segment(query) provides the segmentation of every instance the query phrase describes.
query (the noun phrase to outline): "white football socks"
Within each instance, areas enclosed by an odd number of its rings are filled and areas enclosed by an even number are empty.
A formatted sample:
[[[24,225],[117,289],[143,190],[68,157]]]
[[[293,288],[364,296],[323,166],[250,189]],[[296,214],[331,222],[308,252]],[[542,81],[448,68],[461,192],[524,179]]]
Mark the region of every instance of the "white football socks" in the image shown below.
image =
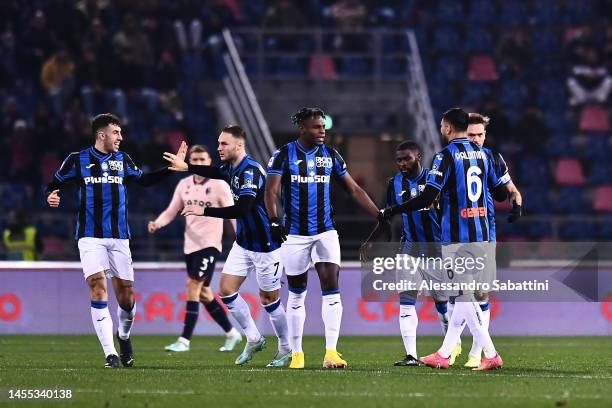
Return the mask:
[[[118,355],[114,345],[113,334],[113,323],[108,307],[108,301],[98,301],[92,300],[90,309],[91,311],[92,322],[98,338],[103,349],[105,357],[112,355]]]
[[[133,308],[129,311],[123,310],[119,305],[117,309],[118,325],[118,334],[120,339],[124,340],[128,339],[130,335],[130,332],[134,322],[135,313],[136,309],[136,303],[134,302]]]
[[[399,322],[400,330],[406,353],[408,355],[418,358],[416,346],[416,332],[418,324],[418,318],[415,307],[414,305],[400,305]]]
[[[486,358],[492,358],[497,354],[492,341],[488,332],[484,327],[483,322],[482,312],[477,302],[473,301],[462,301],[456,300],[453,312],[449,323],[449,327],[441,348],[439,350],[439,354],[446,358],[450,356],[451,352],[458,343],[462,331],[466,322],[472,334],[474,339],[482,345]]]
[[[302,345],[302,341],[305,319],[306,317],[305,302],[307,291],[306,289],[298,289],[289,287],[287,305],[287,311],[286,315],[287,319],[289,338],[289,343],[293,353],[303,352]]]
[[[286,312],[283,307],[280,298],[276,301],[267,305],[262,305],[268,314],[269,319],[272,325],[274,331],[278,339],[278,348],[279,352],[285,353],[291,350],[289,343],[289,337]]]
[[[239,293],[237,293],[224,297],[220,298],[227,307],[231,314],[238,323],[244,332],[248,342],[257,342],[261,337],[261,335],[255,324],[251,315],[249,307],[245,300],[241,297]]]
[[[490,316],[490,305],[488,301],[482,301],[478,302],[482,312],[483,327],[488,331],[489,330]],[[483,348],[473,336],[472,347],[469,353],[469,357],[473,357],[479,359],[480,359]]]
[[[321,309],[323,323],[325,328],[326,350],[336,350],[338,340],[339,336],[342,316],[343,309],[341,301],[340,293],[337,291],[323,292],[322,301],[322,311]]]

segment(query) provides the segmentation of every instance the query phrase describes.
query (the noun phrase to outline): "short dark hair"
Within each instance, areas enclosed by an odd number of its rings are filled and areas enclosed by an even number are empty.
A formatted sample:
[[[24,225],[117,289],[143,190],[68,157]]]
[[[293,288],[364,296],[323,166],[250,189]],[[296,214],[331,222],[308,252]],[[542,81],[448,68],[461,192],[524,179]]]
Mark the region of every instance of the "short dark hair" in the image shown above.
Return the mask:
[[[307,119],[316,117],[320,117],[325,118],[325,113],[321,108],[315,107],[303,107],[291,117],[292,123],[295,125],[299,125],[303,123]]]
[[[469,116],[467,112],[460,108],[452,108],[443,113],[442,119],[448,123],[457,131],[462,132],[467,130],[469,120]]]
[[[486,116],[479,113],[469,113],[469,118],[468,123],[469,125],[476,124],[482,124],[486,128],[490,122],[490,118]]]
[[[204,145],[196,144],[195,144],[190,147],[188,152],[189,154],[190,155],[194,153],[206,153],[210,155],[209,149]]]
[[[407,140],[402,142],[397,146],[396,151],[405,150],[412,150],[416,151],[420,154],[422,154],[422,149],[420,145],[416,142],[411,140]]]
[[[103,128],[111,124],[117,125],[118,126],[122,126],[118,117],[110,113],[104,113],[98,115],[93,118],[91,122],[91,126],[92,134],[95,140],[98,131]]]
[[[231,134],[233,137],[244,140],[246,139],[246,133],[242,127],[234,124],[235,125],[229,125],[225,126],[222,130],[222,132]]]

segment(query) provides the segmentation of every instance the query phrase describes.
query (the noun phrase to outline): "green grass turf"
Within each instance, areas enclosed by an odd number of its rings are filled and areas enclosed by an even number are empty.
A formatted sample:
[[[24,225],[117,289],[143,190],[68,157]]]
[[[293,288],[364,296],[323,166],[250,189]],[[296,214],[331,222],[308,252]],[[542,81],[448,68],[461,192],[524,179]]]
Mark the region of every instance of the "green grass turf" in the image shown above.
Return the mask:
[[[163,351],[164,346],[174,341],[174,336],[135,336],[133,340],[136,354],[136,367],[129,369],[104,369],[100,347],[95,336],[5,336],[0,339],[0,406],[23,406],[154,407],[171,406],[175,408],[202,406],[213,407],[330,407],[341,406],[345,408],[410,406],[479,407],[483,406],[506,407],[612,407],[612,339],[604,337],[496,337],[495,342],[505,361],[503,370],[491,372],[473,372],[462,367],[470,344],[469,337],[464,341],[464,354],[451,370],[434,370],[425,367],[411,368],[392,366],[392,362],[401,356],[403,348],[399,337],[341,337],[340,349],[349,363],[347,370],[321,370],[323,342],[321,337],[307,337],[304,343],[307,369],[300,371],[264,368],[275,351],[275,341],[269,337],[268,347],[246,366],[239,367],[232,364],[238,352],[226,353],[216,352],[223,339],[216,337],[194,337],[190,353],[169,354]],[[74,394],[73,400],[61,402],[24,401],[16,403],[7,399],[7,390],[16,388],[36,389],[49,388],[71,388]],[[421,354],[433,352],[441,342],[441,338],[424,337],[417,339]]]

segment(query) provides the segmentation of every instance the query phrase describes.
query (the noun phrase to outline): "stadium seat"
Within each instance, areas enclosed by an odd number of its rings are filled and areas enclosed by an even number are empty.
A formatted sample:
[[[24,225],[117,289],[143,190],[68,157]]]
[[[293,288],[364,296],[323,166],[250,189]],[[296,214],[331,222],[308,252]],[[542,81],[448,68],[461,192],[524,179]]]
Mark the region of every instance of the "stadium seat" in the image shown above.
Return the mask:
[[[566,158],[557,161],[555,171],[555,180],[557,185],[562,186],[583,186],[586,182],[586,181],[580,161],[576,159]]]
[[[533,186],[535,187],[520,188],[524,198],[523,205],[526,213],[531,214],[541,214],[550,213],[552,204],[547,191],[541,188]]]
[[[584,157],[597,160],[606,161],[604,160],[612,155],[612,146],[610,142],[609,138],[607,134],[589,134],[588,139],[583,149]]]
[[[336,80],[338,77],[335,64],[333,59],[329,55],[321,54],[315,54],[310,57],[309,66],[309,76],[311,79]]]
[[[464,40],[464,50],[471,53],[482,53],[491,52],[494,48],[494,44],[493,37],[490,31],[485,28],[481,27],[475,27],[477,28],[470,29],[466,32],[466,36]]]
[[[40,170],[41,179],[41,183],[45,185],[49,183],[53,178],[55,173],[59,168],[61,164],[60,160],[59,160],[55,154],[45,154],[42,159],[40,165],[41,169]]]
[[[350,78],[355,78],[368,76],[371,72],[371,68],[368,60],[364,58],[358,57],[346,57],[342,59],[340,71],[343,76]]]
[[[598,224],[598,238],[602,240],[606,240],[611,241],[612,239],[612,220],[608,220],[610,221],[605,221]]]
[[[506,0],[501,2],[501,19],[502,23],[509,25],[520,25],[525,23],[528,19],[527,6],[526,2],[519,0]]]
[[[468,75],[468,79],[471,81],[483,81],[481,82],[497,81],[499,78],[499,76],[496,65],[491,56],[488,55],[472,56],[469,62]]]
[[[462,2],[458,2],[453,0],[441,0],[438,4],[436,16],[439,21],[450,23],[455,23],[462,20],[464,18],[463,13]]]
[[[530,158],[526,158],[518,162],[518,179],[522,185],[533,186],[537,185],[542,187],[542,184],[548,184],[549,180],[549,173],[548,162],[540,159]]]
[[[546,55],[558,54],[561,50],[560,41],[559,35],[551,28],[547,26],[543,26],[532,31],[532,46],[534,51],[541,56]]]
[[[612,185],[604,185],[596,188],[593,203],[593,210],[601,212],[612,212]]]
[[[394,79],[406,77],[408,74],[406,60],[403,56],[399,58],[395,57],[389,58],[383,58],[381,62],[381,69],[382,79],[387,78]]]
[[[445,56],[439,58],[436,63],[436,75],[441,77],[448,81],[463,81],[465,77],[465,66],[462,60],[454,56]]]
[[[539,24],[553,24],[560,23],[562,19],[561,3],[556,0],[539,0],[533,3],[532,17],[532,21],[533,21]]]
[[[491,92],[491,88],[488,83],[475,82],[466,85],[463,90],[462,105],[469,106],[480,106],[484,100]]]
[[[477,24],[481,23],[488,24],[495,23],[498,19],[498,12],[496,8],[496,2],[488,0],[473,0],[470,2],[469,11],[465,18],[472,24],[476,23]]]
[[[41,239],[43,248],[43,256],[45,260],[60,260],[67,258],[65,245],[66,241],[64,238],[56,236],[46,236]]]
[[[598,185],[612,183],[612,163],[604,161],[600,161],[593,164],[591,168],[591,174],[590,172],[589,182],[594,185]]]
[[[599,105],[587,105],[581,111],[579,123],[579,131],[587,133],[603,133],[610,132],[610,124],[607,112],[605,108]]]
[[[579,187],[565,187],[560,189],[556,203],[556,211],[560,214],[582,214],[590,212],[591,206],[584,196],[584,190]]]
[[[434,31],[434,35],[432,47],[434,51],[441,53],[448,52],[456,52],[460,51],[460,40],[459,35],[456,30],[450,27],[442,27]]]
[[[560,228],[560,235],[563,240],[570,241],[595,241],[597,233],[595,226],[591,222],[573,221],[569,221],[562,224]]]

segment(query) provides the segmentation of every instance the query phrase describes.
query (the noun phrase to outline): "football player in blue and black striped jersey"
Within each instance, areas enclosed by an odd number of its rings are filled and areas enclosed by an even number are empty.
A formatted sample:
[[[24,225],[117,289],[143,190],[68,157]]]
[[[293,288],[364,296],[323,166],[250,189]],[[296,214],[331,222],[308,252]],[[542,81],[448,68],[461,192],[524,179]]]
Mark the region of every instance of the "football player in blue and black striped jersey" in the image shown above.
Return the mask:
[[[79,209],[76,226],[76,235],[84,274],[90,291],[92,320],[106,358],[105,367],[119,367],[119,360],[125,366],[132,366],[134,361],[131,342],[129,337],[135,314],[135,302],[133,288],[134,276],[129,245],[130,233],[128,218],[127,181],[133,181],[144,186],[150,186],[172,173],[166,167],[145,175],[134,163],[128,154],[119,150],[123,138],[119,119],[111,114],[99,114],[92,121],[92,133],[95,139],[94,146],[71,154],[66,158],[47,187],[47,201],[52,208],[58,207],[60,203],[60,189],[65,183],[73,181],[78,184]],[[117,355],[113,339],[113,324],[108,310],[107,277],[112,277],[113,286],[119,306],[117,312],[119,323],[117,335],[120,346],[120,356]],[[183,142],[176,156],[185,157],[187,146]]]
[[[290,368],[304,368],[304,356],[302,348],[302,336],[305,319],[304,305],[307,283],[307,272],[312,262],[320,279],[323,300],[322,305],[322,317],[325,327],[326,351],[323,363],[324,368],[344,368],[347,364],[336,350],[342,314],[342,306],[338,284],[340,263],[340,245],[333,218],[333,209],[330,196],[330,183],[332,178],[338,180],[356,203],[373,216],[378,212],[375,204],[349,174],[343,159],[335,149],[325,144],[325,113],[319,108],[303,108],[291,118],[299,130],[299,138],[278,149],[268,163],[268,179],[265,198],[266,208],[270,217],[272,233],[284,242],[281,252],[288,280],[289,292],[287,315],[293,354]],[[281,221],[277,203],[280,197],[284,212],[284,221]]]
[[[205,177],[225,180],[230,186],[235,202],[233,206],[217,208],[194,205],[186,206],[181,213],[185,216],[196,215],[237,220],[237,238],[225,262],[222,273],[219,292],[222,300],[243,330],[247,338],[247,343],[243,351],[234,362],[241,366],[251,360],[254,353],[261,351],[265,347],[266,341],[255,325],[247,303],[239,294],[240,287],[250,273],[254,273],[260,289],[260,299],[278,338],[278,351],[268,367],[279,367],[288,365],[291,358],[286,315],[280,299],[280,290],[283,268],[280,252],[280,241],[273,237],[270,230],[270,222],[264,206],[264,192],[266,181],[266,172],[260,164],[245,153],[246,133],[239,125],[231,125],[224,128],[218,138],[218,152],[223,163],[221,166],[211,166],[187,164],[183,159],[169,153],[164,153],[164,157],[171,163],[170,170],[185,171]]]
[[[429,207],[439,195],[440,199],[442,240],[442,256],[454,260],[463,255],[465,250],[482,252],[488,250],[489,235],[489,220],[487,216],[487,198],[489,188],[493,188],[493,195],[500,197],[505,195],[505,190],[496,174],[488,157],[477,144],[470,142],[467,138],[469,115],[460,108],[453,108],[444,113],[440,126],[440,132],[448,143],[442,151],[435,155],[424,191],[416,197],[404,203],[380,210],[379,219],[383,223],[395,213],[410,212]],[[477,370],[487,370],[501,367],[503,363],[495,348],[488,332],[482,325],[482,312],[472,293],[459,291],[456,298],[456,303],[442,347],[435,353],[420,359],[427,365],[440,368],[448,368],[452,351],[457,345],[460,335],[459,329],[461,320],[466,320],[473,335],[483,347],[485,357]],[[462,279],[462,275],[449,270],[448,275],[449,279]]]

